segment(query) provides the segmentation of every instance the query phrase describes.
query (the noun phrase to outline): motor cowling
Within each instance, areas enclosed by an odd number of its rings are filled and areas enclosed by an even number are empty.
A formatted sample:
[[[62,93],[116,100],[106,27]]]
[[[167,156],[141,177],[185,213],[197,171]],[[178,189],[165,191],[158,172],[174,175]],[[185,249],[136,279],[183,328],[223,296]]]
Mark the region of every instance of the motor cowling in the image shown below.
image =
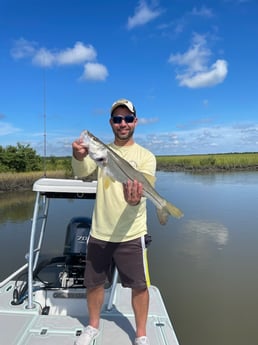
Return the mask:
[[[84,271],[86,262],[87,244],[88,238],[90,233],[91,225],[91,218],[83,217],[75,217],[70,220],[67,227],[64,249],[65,262],[64,269],[60,274],[59,278],[60,278],[61,285],[63,288],[74,287],[83,287],[84,277]]]
[[[75,217],[70,220],[70,221],[67,227],[66,237],[65,241],[64,250],[64,255],[69,256],[83,256],[85,257],[87,249],[87,241],[90,233],[91,223],[91,219],[86,217]]]

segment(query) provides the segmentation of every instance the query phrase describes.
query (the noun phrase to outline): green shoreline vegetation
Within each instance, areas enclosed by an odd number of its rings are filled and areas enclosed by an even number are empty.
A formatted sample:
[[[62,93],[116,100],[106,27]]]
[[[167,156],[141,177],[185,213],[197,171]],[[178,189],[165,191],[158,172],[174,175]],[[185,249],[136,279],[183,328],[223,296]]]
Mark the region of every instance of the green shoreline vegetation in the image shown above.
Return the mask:
[[[212,154],[187,155],[161,156],[157,156],[157,162],[158,170],[173,171],[179,171],[202,172],[214,172],[237,171],[243,171],[250,170],[254,171],[258,170],[258,152],[253,152],[251,153],[234,153]]]
[[[237,171],[258,171],[258,153],[254,152],[252,153],[236,153],[214,154],[188,155],[178,155],[156,156],[157,160],[157,171],[183,172],[202,173],[224,172]],[[41,169],[35,169],[38,171],[28,171],[18,172],[13,170],[9,171],[0,172],[0,192],[14,191],[21,190],[31,189],[33,184],[37,179],[45,176],[55,178],[72,178],[71,157],[48,157],[46,158],[40,158],[40,163]],[[45,172],[42,171],[42,166],[45,166]],[[96,175],[93,175],[90,179],[95,179]]]

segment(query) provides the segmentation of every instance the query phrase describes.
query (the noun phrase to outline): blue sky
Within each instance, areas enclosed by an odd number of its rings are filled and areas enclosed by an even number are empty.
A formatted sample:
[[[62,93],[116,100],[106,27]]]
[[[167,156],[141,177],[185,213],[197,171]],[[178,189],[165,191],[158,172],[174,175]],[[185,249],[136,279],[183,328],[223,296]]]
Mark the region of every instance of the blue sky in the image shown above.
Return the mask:
[[[62,156],[71,154],[71,143],[86,128],[105,142],[111,142],[113,135],[108,121],[111,104],[118,98],[128,98],[135,104],[139,121],[135,134],[135,140],[156,154],[187,154],[258,151],[258,103],[257,99],[258,83],[258,0],[129,0],[125,1],[107,0],[59,0],[0,0],[0,146],[28,144],[40,154],[44,153],[44,128],[46,127],[47,155]]]

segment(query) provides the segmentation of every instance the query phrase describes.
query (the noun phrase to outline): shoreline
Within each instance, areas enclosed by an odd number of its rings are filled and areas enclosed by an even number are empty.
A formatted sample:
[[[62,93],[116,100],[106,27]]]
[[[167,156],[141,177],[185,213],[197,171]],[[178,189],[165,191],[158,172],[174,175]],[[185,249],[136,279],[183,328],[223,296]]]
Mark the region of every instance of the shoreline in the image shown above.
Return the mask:
[[[186,172],[195,173],[218,173],[233,172],[237,172],[254,171],[252,172],[258,171],[258,164],[257,166],[239,167],[190,167],[185,167],[183,168],[174,166],[170,167],[165,166],[159,169],[156,170],[158,171],[171,172],[183,172],[188,173]]]
[[[66,172],[60,171],[52,171],[45,174],[41,172],[33,173],[12,173],[14,174],[6,173],[0,173],[0,194],[7,192],[24,191],[31,190],[34,182],[40,178],[46,177],[49,178],[64,178],[71,179],[73,176],[67,176]],[[157,172],[161,171],[166,172],[180,172],[196,174],[206,174],[221,173],[244,172],[254,172],[258,171],[258,165],[253,166],[239,167],[196,167],[192,166],[184,167],[171,164],[161,164],[157,163]],[[88,178],[89,181],[96,180],[96,176],[94,174]]]

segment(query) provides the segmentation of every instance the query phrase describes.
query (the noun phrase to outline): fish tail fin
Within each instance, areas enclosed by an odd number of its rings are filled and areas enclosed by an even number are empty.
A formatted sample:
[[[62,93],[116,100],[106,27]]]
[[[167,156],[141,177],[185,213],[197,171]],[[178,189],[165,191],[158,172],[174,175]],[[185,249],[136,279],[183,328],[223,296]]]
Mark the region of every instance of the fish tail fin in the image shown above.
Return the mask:
[[[165,223],[166,225],[169,215],[171,215],[177,218],[179,218],[183,217],[183,215],[182,211],[175,206],[170,203],[171,202],[166,201],[165,205],[161,208],[159,208],[157,209],[157,213],[160,224],[164,225]]]
[[[177,218],[179,218],[183,217],[184,214],[183,213],[181,210],[169,202],[167,200],[166,205],[166,207],[171,215]]]

